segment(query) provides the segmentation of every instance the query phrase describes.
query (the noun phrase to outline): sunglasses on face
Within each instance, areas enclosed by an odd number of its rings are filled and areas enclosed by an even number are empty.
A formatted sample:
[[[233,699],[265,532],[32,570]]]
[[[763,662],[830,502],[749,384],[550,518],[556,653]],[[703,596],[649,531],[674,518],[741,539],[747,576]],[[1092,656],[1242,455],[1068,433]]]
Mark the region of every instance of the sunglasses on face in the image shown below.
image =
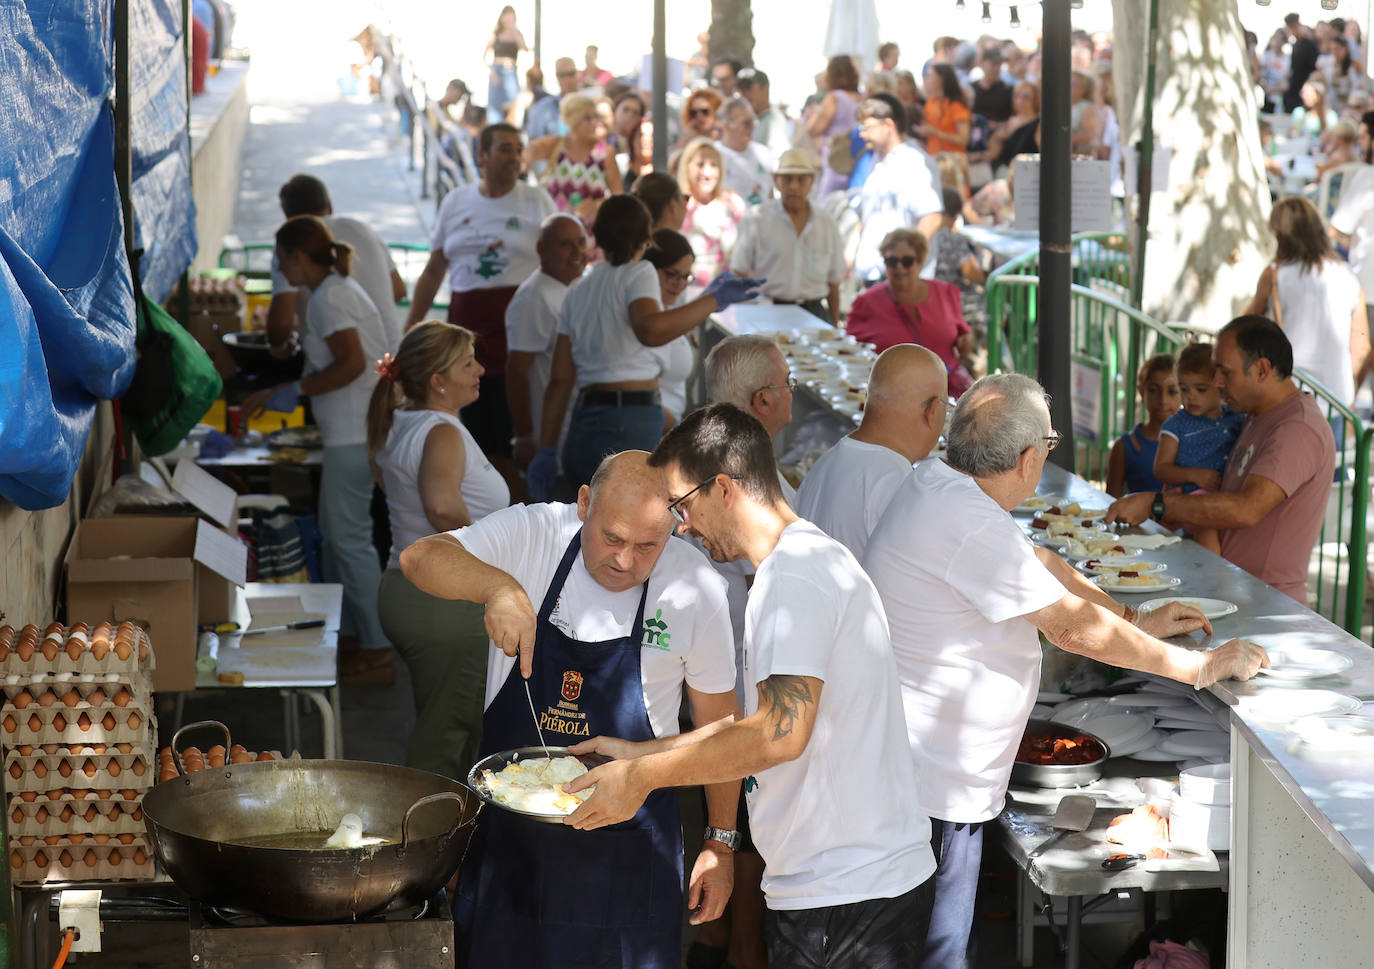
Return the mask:
[[[902,257],[892,256],[884,257],[884,264],[889,269],[894,269],[899,265],[906,269],[912,268],[916,263],[916,257],[907,255]]]
[[[712,108],[707,107],[698,107],[692,109],[690,113],[691,117],[700,117],[709,116],[713,114]]]

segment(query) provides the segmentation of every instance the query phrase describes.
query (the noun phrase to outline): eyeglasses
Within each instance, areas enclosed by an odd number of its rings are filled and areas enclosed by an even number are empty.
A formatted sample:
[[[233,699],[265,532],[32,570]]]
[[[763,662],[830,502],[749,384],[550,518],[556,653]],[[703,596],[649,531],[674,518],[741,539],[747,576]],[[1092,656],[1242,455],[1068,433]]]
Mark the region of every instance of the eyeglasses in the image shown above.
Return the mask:
[[[1041,439],[1047,442],[1046,454],[1054,451],[1061,442],[1062,436],[1057,430],[1052,429],[1049,435]]]
[[[766,390],[780,390],[785,389],[794,394],[799,386],[799,381],[794,377],[789,375],[786,379],[784,385],[765,385],[756,389],[755,393]]]
[[[884,257],[884,264],[888,269],[892,269],[900,265],[904,268],[909,269],[913,267],[917,261],[915,256],[904,256],[900,257],[892,256]]]
[[[684,284],[691,280],[692,276],[690,272],[684,273],[671,269],[659,270],[669,281],[679,284]]]
[[[703,117],[712,115],[715,112],[709,107],[698,107],[691,109],[690,114],[691,117]]]
[[[690,511],[683,503],[698,491],[710,484],[723,472],[717,472],[680,497],[669,504],[668,509],[679,524],[687,524]],[[737,481],[743,480],[742,475],[726,474],[727,478]]]

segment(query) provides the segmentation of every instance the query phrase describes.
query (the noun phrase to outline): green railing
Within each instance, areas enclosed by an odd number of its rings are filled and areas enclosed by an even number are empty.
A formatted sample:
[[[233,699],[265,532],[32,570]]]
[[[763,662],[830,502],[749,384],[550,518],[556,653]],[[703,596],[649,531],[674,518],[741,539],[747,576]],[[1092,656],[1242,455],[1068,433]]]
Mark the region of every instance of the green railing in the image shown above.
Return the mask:
[[[1104,481],[1112,442],[1135,425],[1138,402],[1134,380],[1142,362],[1156,352],[1174,352],[1189,342],[1186,335],[1137,311],[1106,291],[1117,284],[1109,280],[1095,280],[1092,286],[1071,286],[1071,352],[1074,365],[1075,472],[1089,480]],[[1367,514],[1369,506],[1370,454],[1374,431],[1349,407],[1304,371],[1295,369],[1294,379],[1299,388],[1312,394],[1334,431],[1337,469],[1319,539],[1309,567],[1309,591],[1312,609],[1361,639],[1367,568]],[[1016,372],[1036,374],[1036,328],[1033,316],[1039,280],[1037,276],[1004,274],[989,289],[990,310],[997,307],[1009,338],[1008,351]]]

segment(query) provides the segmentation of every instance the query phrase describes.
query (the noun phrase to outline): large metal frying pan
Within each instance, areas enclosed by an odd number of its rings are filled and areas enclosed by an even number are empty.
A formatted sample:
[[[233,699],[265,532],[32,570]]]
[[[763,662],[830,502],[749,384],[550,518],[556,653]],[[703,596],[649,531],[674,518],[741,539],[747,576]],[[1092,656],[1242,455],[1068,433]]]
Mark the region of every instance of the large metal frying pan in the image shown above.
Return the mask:
[[[144,795],[143,812],[152,845],[167,874],[193,898],[206,904],[252,911],[271,918],[308,922],[356,920],[394,906],[416,905],[432,896],[458,868],[482,802],[459,782],[434,774],[396,766],[346,761],[280,760],[211,768],[163,782]],[[294,833],[330,833],[350,811],[362,817],[366,834],[387,838],[391,843],[356,849],[319,849],[254,845],[247,841]],[[213,725],[224,732],[226,750],[231,746],[228,729],[213,720],[185,726],[172,739],[180,771],[179,739],[189,730]]]

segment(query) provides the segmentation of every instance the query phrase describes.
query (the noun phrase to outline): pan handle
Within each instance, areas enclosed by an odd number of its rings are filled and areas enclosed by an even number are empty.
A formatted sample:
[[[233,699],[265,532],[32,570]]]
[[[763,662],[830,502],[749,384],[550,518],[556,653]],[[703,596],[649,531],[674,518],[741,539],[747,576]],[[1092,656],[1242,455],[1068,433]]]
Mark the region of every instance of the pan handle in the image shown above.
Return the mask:
[[[451,791],[444,791],[417,799],[407,810],[403,818],[402,827],[401,851],[408,849],[409,835],[408,828],[412,813],[418,808],[445,800],[452,800],[458,803],[460,810],[458,817],[449,833],[450,836],[462,826],[462,808],[466,807],[466,802],[462,794]]]
[[[203,720],[184,725],[174,733],[170,746],[173,755],[174,763],[180,776],[186,776],[187,773],[182,762],[180,739],[186,732],[207,727],[216,727],[224,734],[226,752],[231,748],[232,742],[229,729],[224,723],[213,720]]]

